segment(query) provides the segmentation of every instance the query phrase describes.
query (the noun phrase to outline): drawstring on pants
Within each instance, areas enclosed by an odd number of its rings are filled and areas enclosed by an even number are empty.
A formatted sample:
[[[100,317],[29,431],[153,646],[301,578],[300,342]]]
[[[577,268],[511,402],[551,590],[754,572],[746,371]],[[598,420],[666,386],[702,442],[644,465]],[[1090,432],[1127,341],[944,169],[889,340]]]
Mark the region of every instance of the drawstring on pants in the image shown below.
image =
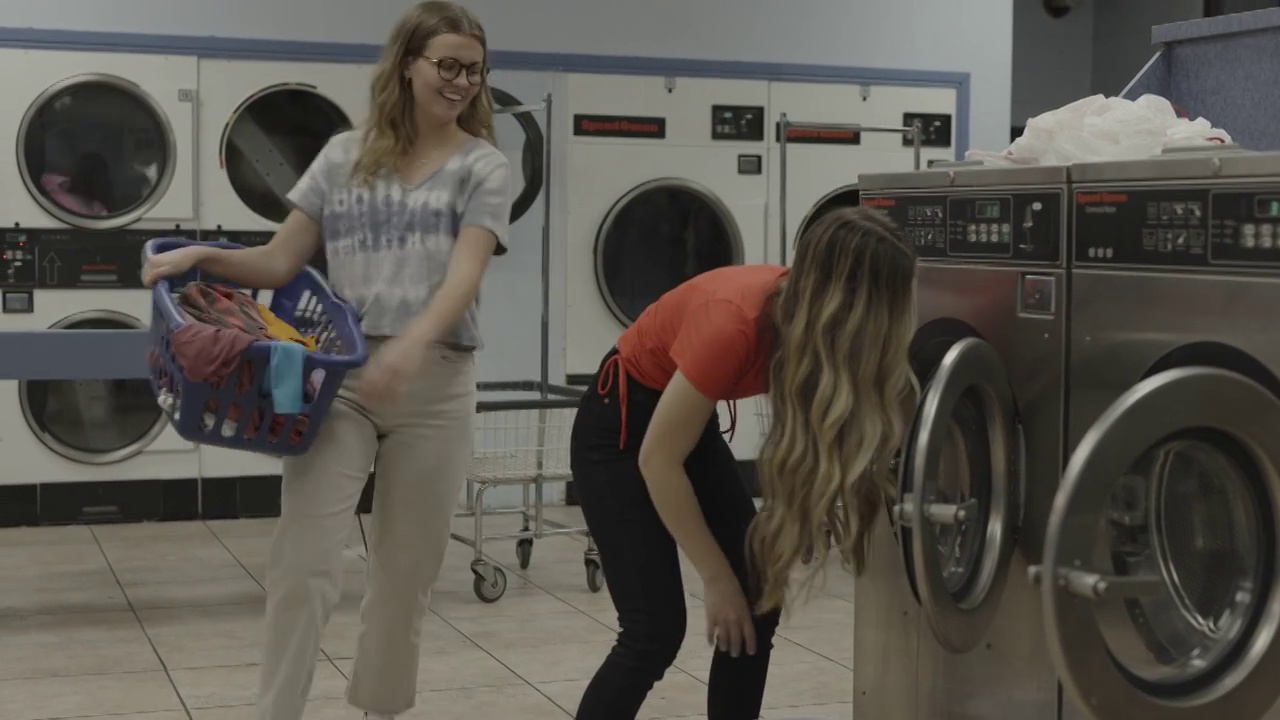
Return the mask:
[[[607,395],[615,383],[617,383],[621,418],[619,449],[624,449],[627,437],[627,387],[629,383],[629,377],[625,365],[620,354],[616,352],[607,359],[599,372],[596,389],[599,394],[607,399]],[[729,428],[720,431],[722,435],[728,435],[728,441],[732,442],[736,432],[737,408],[735,399],[727,401],[729,418]]]
[[[627,436],[627,397],[628,375],[620,354],[615,353],[606,361],[599,374],[597,385],[597,392],[602,396],[606,396],[615,382],[617,382],[621,417],[621,423],[619,449],[624,449]]]

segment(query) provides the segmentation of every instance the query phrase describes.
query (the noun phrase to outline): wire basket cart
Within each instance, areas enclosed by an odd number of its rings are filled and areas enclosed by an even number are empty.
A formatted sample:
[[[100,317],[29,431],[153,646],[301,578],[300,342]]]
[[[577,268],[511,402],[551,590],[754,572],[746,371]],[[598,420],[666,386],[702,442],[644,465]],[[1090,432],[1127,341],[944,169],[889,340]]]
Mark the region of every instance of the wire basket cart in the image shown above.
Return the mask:
[[[588,589],[598,593],[606,584],[599,554],[586,528],[569,527],[544,518],[544,484],[570,480],[569,453],[570,432],[582,391],[549,382],[549,346],[551,251],[551,182],[552,94],[546,93],[540,103],[524,105],[502,104],[493,111],[498,114],[510,114],[537,138],[525,147],[526,157],[542,155],[541,322],[540,379],[510,382],[480,382],[475,425],[473,461],[466,483],[466,510],[454,516],[474,519],[473,536],[451,533],[453,539],[475,549],[471,567],[475,576],[473,588],[478,600],[493,604],[503,596],[508,585],[504,569],[486,560],[482,547],[486,541],[515,539],[516,558],[522,570],[530,565],[534,540],[557,535],[585,535],[587,539],[584,561]],[[522,508],[485,511],[484,494],[496,486],[523,484]],[[519,532],[485,536],[484,520],[487,515],[520,514],[522,522]],[[538,134],[534,113],[542,112],[543,131]]]
[[[767,434],[771,421],[771,410],[768,395],[760,395],[755,398],[755,414],[762,433]],[[828,549],[832,547],[834,539],[833,533],[828,524],[824,521]],[[814,553],[811,547],[801,555],[801,562],[807,564],[812,561]]]
[[[484,558],[484,542],[515,539],[515,554],[521,570],[529,568],[535,539],[561,535],[587,535],[587,546],[583,553],[587,587],[594,593],[603,588],[604,580],[599,554],[585,527],[571,527],[544,517],[544,485],[570,480],[569,454],[571,429],[582,391],[573,388],[530,381],[479,383],[472,463],[466,483],[466,510],[454,516],[474,519],[473,536],[453,532],[451,538],[475,549],[471,567],[475,576],[473,588],[478,599],[491,604],[504,595],[507,585],[506,571]],[[487,490],[505,485],[523,485],[523,502],[520,508],[485,510],[484,499]],[[516,532],[485,535],[484,518],[496,515],[520,515],[522,528]]]

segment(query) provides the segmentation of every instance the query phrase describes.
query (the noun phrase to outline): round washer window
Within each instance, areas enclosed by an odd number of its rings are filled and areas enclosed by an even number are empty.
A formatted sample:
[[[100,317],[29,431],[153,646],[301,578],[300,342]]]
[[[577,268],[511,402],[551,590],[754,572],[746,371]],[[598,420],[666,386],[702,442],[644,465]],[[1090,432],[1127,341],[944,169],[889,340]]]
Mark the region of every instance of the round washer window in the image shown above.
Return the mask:
[[[290,211],[287,194],[333,136],[352,127],[349,117],[333,102],[310,87],[289,85],[269,88],[258,93],[244,102],[233,115],[224,131],[223,156],[228,180],[237,196],[251,211],[271,222],[282,223]]]
[[[706,188],[688,181],[667,179],[648,182],[633,189],[616,202],[599,229],[595,245],[597,280],[603,298],[613,315],[624,325],[632,324],[645,309],[662,295],[689,279],[707,271],[743,262],[742,237],[727,207]]]
[[[161,199],[171,180],[175,161],[175,150],[171,127],[161,107],[143,89],[128,80],[106,75],[85,75],[66,79],[48,88],[29,107],[19,128],[19,170],[30,193],[49,214],[70,225],[91,229],[106,229],[126,226],[139,219]]]
[[[946,589],[956,602],[963,605],[979,587],[993,496],[992,475],[994,467],[989,417],[977,388],[970,387],[961,394],[946,423],[947,427],[937,466],[928,470],[937,479],[931,502],[960,505],[972,502],[978,506],[971,519],[950,525],[935,524],[934,529],[938,544],[936,550]],[[909,361],[919,384],[923,387],[929,386],[947,353],[959,340],[979,336],[974,329],[959,321],[943,317],[918,328],[909,348]],[[907,565],[913,566],[910,532],[901,535]],[[918,597],[914,569],[909,568],[908,579]],[[918,487],[901,487],[902,492],[920,493]],[[909,467],[905,477],[909,480],[913,474]],[[915,464],[915,457],[908,457],[909,462]],[[822,203],[813,212],[821,212]],[[826,212],[841,206],[833,205]]]
[[[20,383],[20,402],[29,427],[41,441],[54,452],[73,461],[89,464],[104,464],[122,461],[143,451],[164,429],[167,423],[146,379],[26,381]],[[145,330],[145,325],[135,318],[110,311],[89,311],[65,319],[50,329],[103,330]]]
[[[1265,571],[1272,561],[1270,547],[1273,543],[1261,509],[1266,503],[1258,470],[1247,452],[1230,438],[1214,432],[1196,431],[1168,438],[1145,453],[1115,486],[1109,515],[1100,528],[1097,552],[1119,575],[1157,577],[1163,581],[1163,592],[1100,605],[1099,625],[1116,662],[1135,684],[1154,694],[1193,692],[1212,682],[1247,644],[1265,596]]]

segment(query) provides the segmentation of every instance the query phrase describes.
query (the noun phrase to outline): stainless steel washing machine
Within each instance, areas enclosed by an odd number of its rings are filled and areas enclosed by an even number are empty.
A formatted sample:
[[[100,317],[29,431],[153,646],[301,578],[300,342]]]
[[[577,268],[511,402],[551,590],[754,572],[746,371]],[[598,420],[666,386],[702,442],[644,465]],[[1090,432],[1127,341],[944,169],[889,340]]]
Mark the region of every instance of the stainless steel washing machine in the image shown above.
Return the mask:
[[[1063,717],[1069,720],[1249,720],[1280,718],[1275,705],[1280,693],[1280,584],[1277,580],[1280,536],[1280,155],[1217,150],[1178,153],[1148,160],[1073,165],[1073,222],[1067,466],[1047,526],[1042,567],[1031,574],[1040,584],[1049,648],[1064,686]]]
[[[1025,580],[1026,567],[1039,559],[1045,522],[1062,468],[1066,323],[1065,241],[1067,229],[1068,172],[1065,167],[986,168],[942,163],[927,171],[859,177],[862,204],[881,209],[898,223],[919,252],[917,330],[911,346],[911,364],[923,390],[920,405],[898,461],[899,490],[877,532],[867,573],[854,583],[854,716],[856,720],[905,719],[1053,720],[1058,714],[1058,683],[1047,653],[1037,592]]]

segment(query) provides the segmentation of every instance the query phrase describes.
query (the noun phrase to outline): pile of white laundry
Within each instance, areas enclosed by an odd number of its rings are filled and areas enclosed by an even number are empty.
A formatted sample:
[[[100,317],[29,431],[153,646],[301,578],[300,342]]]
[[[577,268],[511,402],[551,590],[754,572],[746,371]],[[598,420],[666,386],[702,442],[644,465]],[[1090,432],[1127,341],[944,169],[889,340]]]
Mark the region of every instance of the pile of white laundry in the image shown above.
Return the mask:
[[[1142,158],[1160,155],[1167,148],[1180,148],[1232,143],[1230,135],[1203,117],[1192,120],[1180,116],[1171,103],[1163,97],[1147,94],[1133,101],[1118,97],[1091,96],[1030,119],[1022,136],[1001,153],[969,150],[965,160],[980,160],[989,165],[1052,165],[1084,162]]]

